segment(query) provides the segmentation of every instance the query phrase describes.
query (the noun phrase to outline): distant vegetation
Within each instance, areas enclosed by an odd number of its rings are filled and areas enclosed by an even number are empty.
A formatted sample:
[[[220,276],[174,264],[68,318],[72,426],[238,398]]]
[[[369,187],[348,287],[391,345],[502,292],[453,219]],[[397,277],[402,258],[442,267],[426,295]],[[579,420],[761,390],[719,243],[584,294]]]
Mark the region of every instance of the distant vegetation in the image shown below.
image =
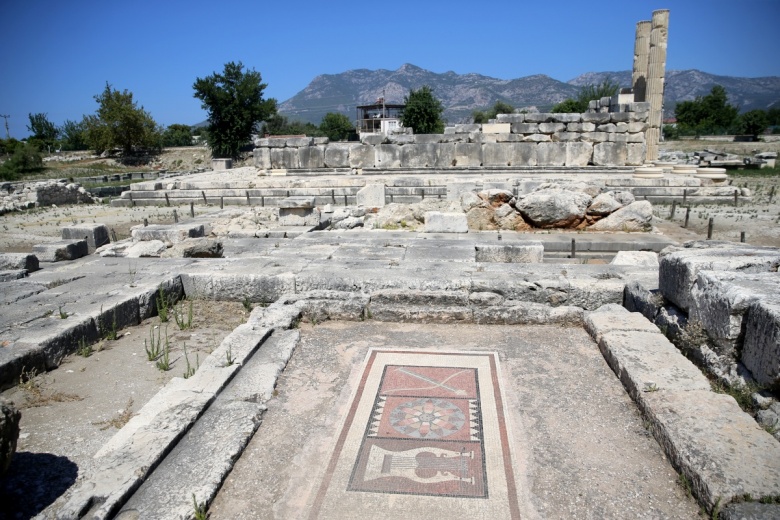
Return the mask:
[[[717,135],[733,134],[758,136],[766,131],[770,126],[776,129],[780,123],[780,108],[773,108],[765,111],[760,109],[752,110],[740,115],[736,107],[728,103],[726,89],[716,84],[708,95],[696,97],[693,101],[683,101],[676,104],[675,111],[676,125],[664,125],[664,136],[669,139],[675,139],[682,136]]]
[[[496,119],[498,114],[509,114],[514,113],[515,109],[512,105],[498,100],[493,106],[493,107],[485,111],[481,111],[477,110],[472,113],[473,121],[476,124],[481,124],[488,123],[489,120]]]
[[[444,109],[441,101],[434,96],[432,89],[426,85],[417,90],[412,89],[404,100],[405,107],[401,117],[401,121],[404,127],[412,128],[416,134],[432,134],[443,133],[445,124],[442,115]]]
[[[553,106],[551,110],[552,113],[583,113],[587,111],[590,101],[600,99],[603,97],[612,97],[619,93],[620,87],[617,83],[613,82],[609,79],[606,79],[597,85],[592,84],[583,86],[578,93],[577,98],[570,98]]]

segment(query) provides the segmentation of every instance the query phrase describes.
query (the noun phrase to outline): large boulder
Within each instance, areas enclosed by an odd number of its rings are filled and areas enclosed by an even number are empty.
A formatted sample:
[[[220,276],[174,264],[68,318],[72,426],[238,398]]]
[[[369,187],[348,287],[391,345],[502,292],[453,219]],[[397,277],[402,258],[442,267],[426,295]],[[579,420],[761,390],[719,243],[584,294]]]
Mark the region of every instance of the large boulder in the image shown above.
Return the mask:
[[[624,206],[609,193],[603,193],[596,196],[592,201],[587,210],[588,215],[606,216],[623,207]]]
[[[20,429],[19,424],[21,417],[21,412],[16,409],[12,402],[0,399],[0,479],[4,476],[10,466],[16,447]]]
[[[638,232],[646,232],[652,229],[651,221],[653,216],[651,203],[647,201],[637,201],[629,205],[619,209],[607,217],[595,223],[589,230],[596,231],[615,231]]]
[[[539,228],[566,228],[575,227],[581,223],[585,217],[586,210],[592,200],[590,196],[582,192],[570,191],[558,188],[548,188],[532,192],[516,203],[516,206],[526,221]]]
[[[478,192],[478,196],[489,204],[494,207],[498,207],[506,203],[512,203],[515,198],[511,191],[500,189],[489,189]]]

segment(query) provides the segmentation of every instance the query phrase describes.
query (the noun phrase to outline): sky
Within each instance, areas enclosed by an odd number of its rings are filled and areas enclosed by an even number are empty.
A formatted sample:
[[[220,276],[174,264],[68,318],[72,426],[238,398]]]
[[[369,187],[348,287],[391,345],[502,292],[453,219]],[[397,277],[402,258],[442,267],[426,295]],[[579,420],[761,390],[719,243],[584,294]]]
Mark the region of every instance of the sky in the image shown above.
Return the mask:
[[[195,79],[221,71],[226,62],[237,61],[260,72],[267,86],[263,95],[284,101],[306,87],[317,75],[339,73],[356,68],[396,70],[406,62],[436,72],[477,73],[506,80],[541,73],[565,82],[587,72],[631,70],[636,22],[650,19],[655,9],[670,9],[667,70],[698,69],[712,74],[749,77],[780,76],[780,0],[670,0],[663,2],[640,0],[554,0],[541,1],[519,0],[397,0],[390,2],[325,1],[135,0],[131,2],[81,0],[61,1],[27,0],[0,0],[1,37],[5,44],[0,55],[0,114],[9,116],[10,136],[20,139],[30,135],[28,113],[45,113],[56,126],[96,112],[95,98],[109,82],[114,89],[132,91],[135,100],[161,125],[199,123],[207,117],[191,89]]]

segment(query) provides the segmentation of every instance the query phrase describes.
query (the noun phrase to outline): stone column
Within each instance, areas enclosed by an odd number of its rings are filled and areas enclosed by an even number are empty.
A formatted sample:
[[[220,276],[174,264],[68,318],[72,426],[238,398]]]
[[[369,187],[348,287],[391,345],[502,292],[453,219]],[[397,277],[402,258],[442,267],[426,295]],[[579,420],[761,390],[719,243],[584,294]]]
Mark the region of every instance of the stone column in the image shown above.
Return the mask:
[[[647,147],[647,161],[655,161],[658,157],[658,146],[660,138],[663,115],[663,103],[664,83],[668,33],[669,10],[658,10],[653,12],[651,23],[652,27],[650,35],[650,46],[646,100],[650,103],[649,128],[646,133]]]
[[[641,21],[637,23],[633,65],[632,84],[635,102],[645,102],[649,61],[650,47],[651,21]]]

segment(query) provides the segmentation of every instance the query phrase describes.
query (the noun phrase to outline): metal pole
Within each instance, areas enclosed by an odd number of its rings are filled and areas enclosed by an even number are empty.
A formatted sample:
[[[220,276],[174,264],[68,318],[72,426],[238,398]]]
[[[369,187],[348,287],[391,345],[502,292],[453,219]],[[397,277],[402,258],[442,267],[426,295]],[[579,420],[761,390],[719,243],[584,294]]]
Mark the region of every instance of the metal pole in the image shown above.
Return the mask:
[[[670,220],[673,220],[675,216],[677,204],[677,202],[675,199],[672,204],[670,216]]]
[[[143,222],[144,227],[147,227],[148,225],[148,220],[149,219],[145,218],[144,217]]]
[[[691,211],[691,208],[687,206],[686,211],[685,219],[684,223],[683,228],[687,228]]]
[[[205,193],[206,192],[202,190],[202,196],[204,203],[204,205],[206,205],[208,204],[207,199]]]
[[[177,223],[179,222],[178,215],[176,209],[173,210],[174,222]]]
[[[771,203],[775,193],[775,190],[776,186],[772,186],[772,187],[769,194],[769,202]]]
[[[224,209],[224,196],[220,196],[220,209]]]
[[[194,203],[192,200],[190,203],[190,210],[191,216],[193,219],[195,215],[194,208]]]
[[[163,195],[165,195],[166,202],[166,206],[170,206],[169,196],[167,192]]]
[[[687,194],[688,190],[686,189],[684,189],[683,192],[683,199],[682,203],[684,207],[685,206],[687,202]]]
[[[247,205],[250,205],[250,196],[248,190],[246,190],[245,193],[246,195]]]
[[[740,241],[741,243],[745,243],[746,236],[746,232],[744,231],[743,230],[740,234]]]
[[[576,254],[576,242],[574,238],[572,238],[571,241],[571,258],[575,258]]]
[[[707,236],[707,240],[710,240],[712,237],[714,226],[714,217],[710,217],[709,220]]]

